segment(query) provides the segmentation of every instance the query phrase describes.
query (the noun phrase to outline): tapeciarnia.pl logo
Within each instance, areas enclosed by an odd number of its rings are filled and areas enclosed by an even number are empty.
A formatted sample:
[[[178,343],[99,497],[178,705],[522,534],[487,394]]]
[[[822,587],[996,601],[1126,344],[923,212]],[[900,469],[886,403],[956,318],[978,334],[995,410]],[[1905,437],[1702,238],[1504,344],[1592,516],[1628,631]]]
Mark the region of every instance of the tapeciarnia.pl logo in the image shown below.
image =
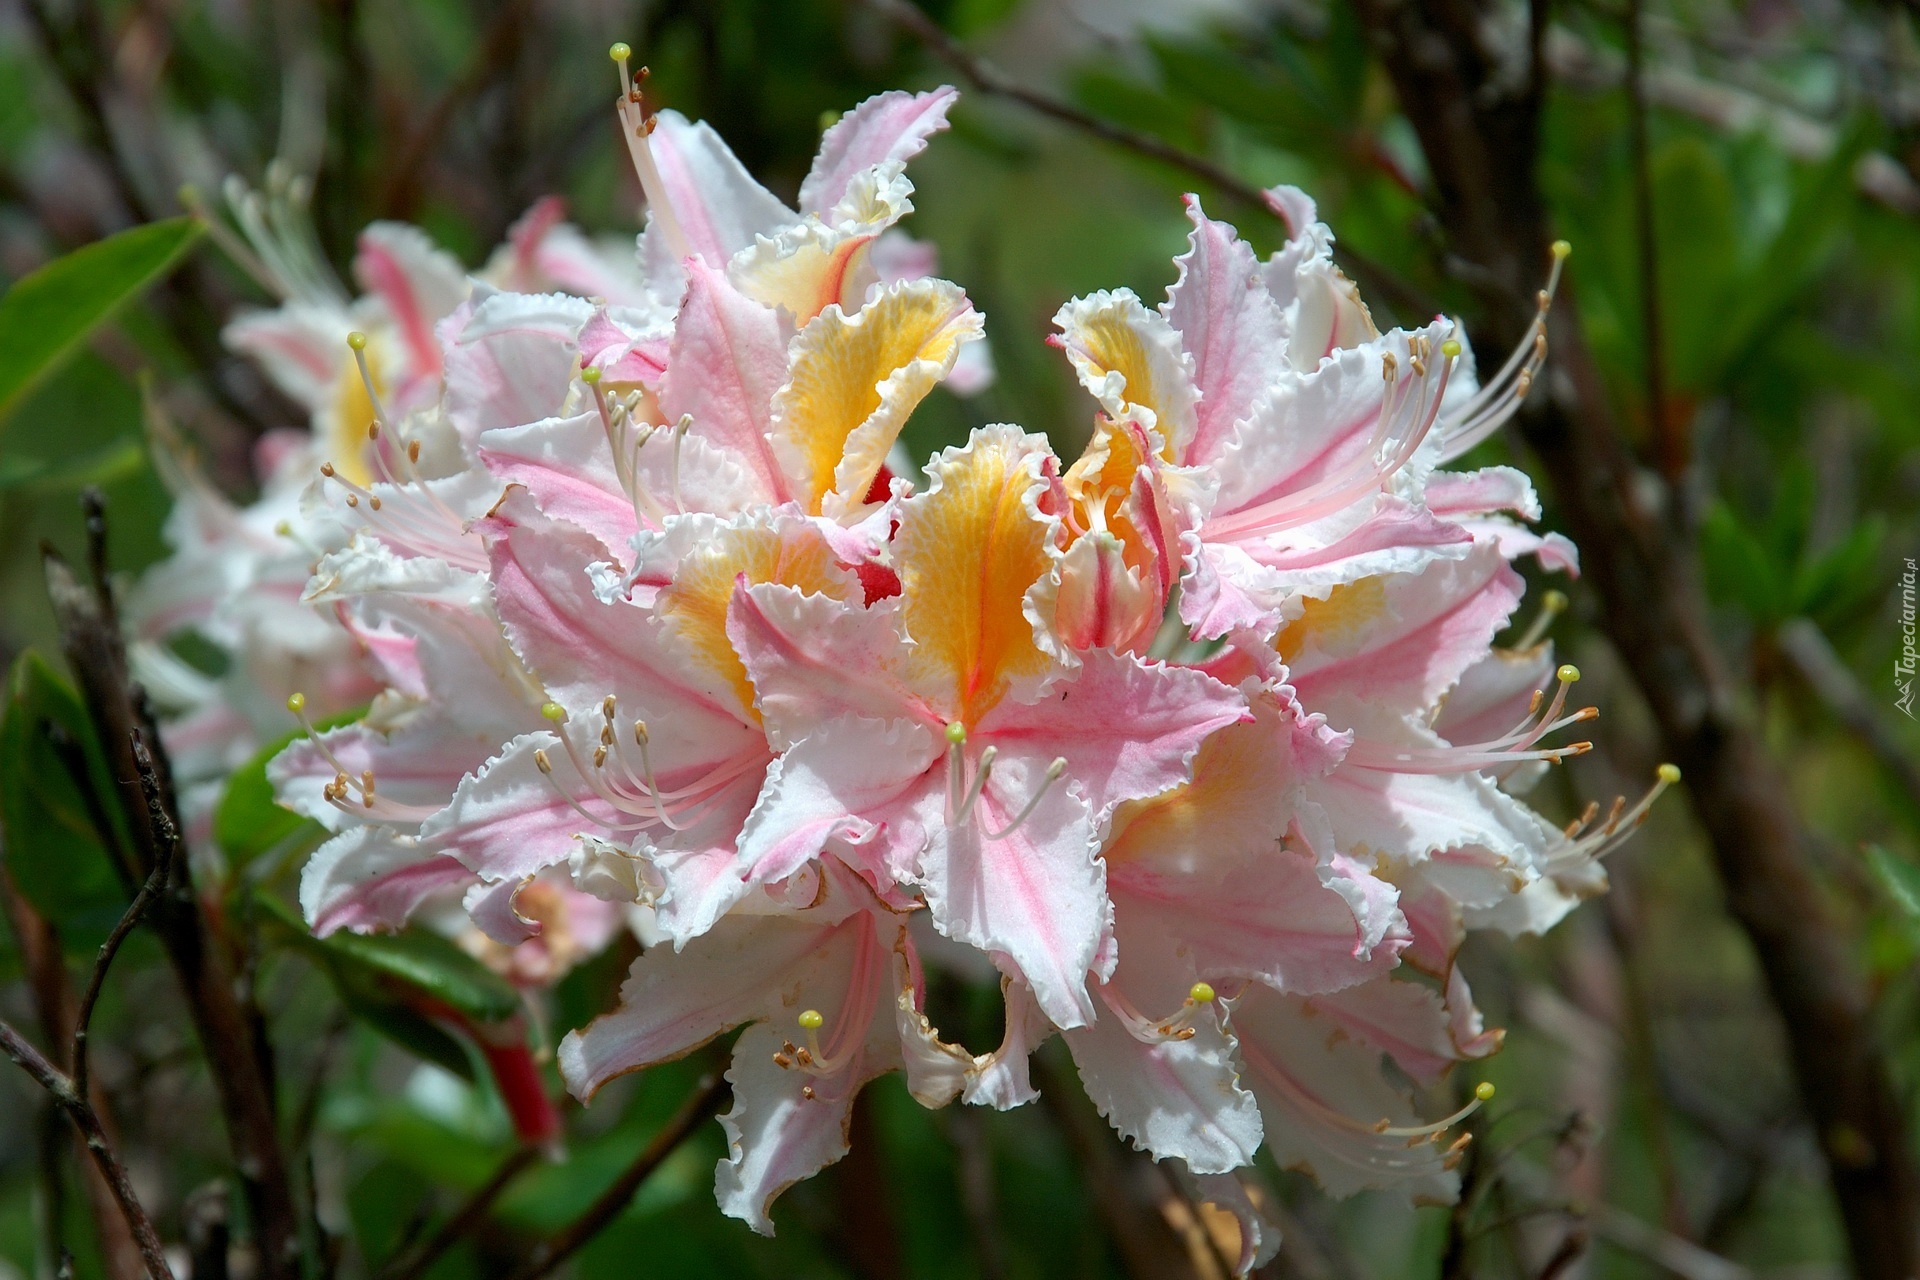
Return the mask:
[[[1920,656],[1916,651],[1916,559],[1909,557],[1904,560],[1904,570],[1900,579],[1900,599],[1899,622],[1901,637],[1901,648],[1895,663],[1896,707],[1911,719],[1916,718],[1914,680]]]

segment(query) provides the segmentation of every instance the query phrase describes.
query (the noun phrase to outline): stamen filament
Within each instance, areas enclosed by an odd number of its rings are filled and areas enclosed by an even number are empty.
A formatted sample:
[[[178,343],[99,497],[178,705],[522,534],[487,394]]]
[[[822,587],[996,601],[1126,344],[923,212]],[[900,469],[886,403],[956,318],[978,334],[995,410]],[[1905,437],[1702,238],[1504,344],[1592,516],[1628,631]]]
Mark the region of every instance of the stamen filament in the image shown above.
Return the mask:
[[[642,93],[635,86],[627,63],[632,51],[623,42],[610,48],[610,55],[620,68],[622,92],[615,105],[631,160],[654,218],[676,259],[683,261],[693,255],[692,247],[674,212],[647,141],[655,125],[646,110]],[[640,74],[644,78],[647,70],[643,67]]]
[[[1040,785],[1025,805],[1009,824],[1001,830],[985,832],[989,839],[1000,840],[1014,833],[1034,812],[1055,781],[1066,772],[1067,762],[1064,758],[1056,758],[1049,766]]]

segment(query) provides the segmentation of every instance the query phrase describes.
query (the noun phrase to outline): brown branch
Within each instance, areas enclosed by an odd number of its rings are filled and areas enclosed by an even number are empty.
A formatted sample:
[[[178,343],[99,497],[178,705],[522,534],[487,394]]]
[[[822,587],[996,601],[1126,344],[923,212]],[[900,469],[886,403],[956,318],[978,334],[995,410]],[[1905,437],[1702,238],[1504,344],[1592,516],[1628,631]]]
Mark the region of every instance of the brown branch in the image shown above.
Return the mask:
[[[0,902],[22,960],[37,1017],[46,1041],[51,1045],[71,1044],[74,1025],[74,999],[58,932],[21,897],[5,868],[4,849],[0,849]],[[114,1199],[112,1190],[97,1168],[88,1162],[80,1168],[83,1187],[107,1280],[131,1280],[143,1273],[138,1247]],[[86,1095],[110,1138],[117,1132],[107,1099],[96,1087]],[[58,1201],[58,1168],[48,1165],[49,1197]],[[64,1135],[67,1131],[54,1106],[49,1108],[52,1123]]]
[[[864,0],[876,12],[895,21],[981,93],[1019,103],[1038,114],[1136,154],[1183,171],[1239,203],[1286,224],[1282,216],[1262,190],[1216,162],[1176,146],[1155,135],[1135,130],[1092,114],[1062,100],[1021,85],[987,61],[969,52],[911,0]],[[1366,287],[1387,297],[1396,308],[1409,316],[1430,317],[1437,309],[1420,291],[1385,266],[1343,244],[1335,251]]]
[[[148,804],[162,822],[165,839],[159,858],[148,877],[99,950],[85,990],[76,1012],[71,1053],[74,1087],[81,1096],[89,1096],[89,1058],[88,1049],[91,1018],[109,969],[124,941],[139,924],[165,887],[178,847],[178,833],[159,806],[157,789],[148,789],[147,780],[151,772],[150,768],[141,775]],[[144,747],[135,741],[136,758],[144,753]]]
[[[135,1239],[150,1280],[174,1280],[158,1235],[130,1182],[125,1169],[113,1151],[95,1111],[83,1095],[75,1090],[74,1082],[52,1064],[8,1023],[0,1020],[0,1049],[42,1087],[78,1130],[96,1167],[106,1180]]]
[[[510,1280],[543,1280],[623,1213],[642,1184],[714,1111],[729,1089],[723,1075],[716,1071],[702,1078],[689,1098],[649,1142],[632,1164],[574,1221],[536,1248],[526,1265],[511,1275]]]
[[[540,1149],[533,1146],[521,1146],[504,1159],[494,1172],[453,1215],[408,1254],[380,1272],[378,1280],[417,1280],[449,1249],[465,1237],[490,1211],[499,1198],[520,1173],[539,1158]]]
[[[1169,1210],[1177,1202],[1187,1208],[1164,1168],[1144,1154],[1123,1145],[1071,1076],[1045,1050],[1031,1062],[1040,1090],[1040,1102],[1072,1153],[1125,1274],[1138,1280],[1208,1280],[1212,1268],[1199,1266]]]
[[[1561,516],[1582,546],[1587,579],[1602,598],[1601,620],[1653,712],[1664,754],[1681,766],[1713,851],[1730,912],[1747,933],[1781,1021],[1804,1105],[1823,1149],[1856,1270],[1872,1280],[1907,1280],[1920,1264],[1920,1185],[1904,1115],[1872,1023],[1870,994],[1843,928],[1813,869],[1815,844],[1774,761],[1742,711],[1748,693],[1722,664],[1706,624],[1694,549],[1680,530],[1636,497],[1638,469],[1622,442],[1571,296],[1551,319],[1557,374],[1523,419],[1525,434],[1552,481]],[[1486,0],[1356,0],[1370,35],[1426,154],[1440,213],[1458,255],[1473,263],[1488,337],[1495,349],[1517,342],[1534,314],[1528,296],[1547,253],[1551,232],[1536,177],[1541,102],[1538,91],[1516,86],[1493,39],[1501,27]]]
[[[292,1280],[298,1269],[298,1219],[278,1131],[271,1070],[253,1036],[236,992],[230,965],[218,949],[192,883],[187,859],[165,854],[179,826],[171,771],[143,692],[131,683],[106,570],[105,523],[100,496],[90,490],[83,500],[88,526],[88,562],[96,568],[92,585],[83,585],[65,561],[49,550],[45,558],[46,579],[66,655],[115,786],[107,800],[124,814],[139,875],[147,876],[166,861],[165,890],[154,899],[147,914],[179,981],[219,1100],[259,1259],[261,1280]]]
[[[1677,482],[1687,466],[1686,424],[1671,419],[1668,395],[1649,140],[1648,104],[1643,65],[1643,16],[1641,0],[1628,0],[1624,17],[1630,149],[1633,174],[1633,193],[1644,388],[1650,433],[1661,468],[1669,483]]]
[[[418,127],[409,134],[391,166],[377,203],[383,217],[410,218],[417,209],[430,155],[462,106],[484,89],[520,55],[532,6],[531,0],[502,0],[489,22],[470,66],[433,102]]]
[[[1817,625],[1803,617],[1786,621],[1776,632],[1775,642],[1801,680],[1815,693],[1835,719],[1867,748],[1891,781],[1899,788],[1915,816],[1920,816],[1920,766],[1911,756]]]

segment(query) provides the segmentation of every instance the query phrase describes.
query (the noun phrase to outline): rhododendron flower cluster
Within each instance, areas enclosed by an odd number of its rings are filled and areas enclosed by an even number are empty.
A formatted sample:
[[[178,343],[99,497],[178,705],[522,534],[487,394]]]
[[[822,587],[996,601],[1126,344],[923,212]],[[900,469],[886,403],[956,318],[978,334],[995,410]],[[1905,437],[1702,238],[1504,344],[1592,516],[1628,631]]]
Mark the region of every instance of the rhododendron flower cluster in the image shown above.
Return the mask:
[[[1558,251],[1530,339],[1483,384],[1454,321],[1379,333],[1306,195],[1281,187],[1268,197],[1291,234],[1264,260],[1189,196],[1190,240],[1163,304],[1116,289],[1067,302],[1052,338],[1087,391],[1088,421],[1043,424],[1089,442],[1068,461],[1036,430],[993,424],[916,469],[897,449],[903,423],[937,385],[984,381],[983,316],[895,224],[913,209],[906,165],[944,125],[955,91],[880,94],[829,127],[794,209],[757,184],[710,129],[648,105],[625,80],[618,113],[649,208],[626,292],[555,272],[400,295],[411,235],[380,229],[362,247],[382,326],[334,334],[302,373],[316,416],[298,509],[338,535],[305,538],[304,620],[352,656],[300,672],[335,707],[378,688],[366,717],[297,740],[270,767],[280,799],[334,833],[306,867],[301,902],[314,931],[390,929],[451,914],[505,970],[536,986],[631,922],[646,944],[613,1008],[558,1046],[566,1085],[584,1101],[615,1076],[683,1055],[735,1029],[719,1204],[763,1232],[778,1193],[845,1154],[852,1099],[868,1080],[898,1070],[920,1103],[1015,1107],[1035,1097],[1028,1056],[1060,1034],[1093,1101],[1119,1132],[1243,1218],[1243,1267],[1275,1246],[1247,1179],[1260,1147],[1340,1194],[1377,1187],[1414,1199],[1451,1198],[1462,1137],[1429,1106],[1449,1068],[1497,1049],[1456,960],[1469,929],[1538,932],[1606,884],[1600,859],[1634,829],[1661,788],[1561,829],[1518,798],[1542,769],[1588,747],[1565,732],[1596,714],[1566,702],[1578,672],[1555,664],[1542,613],[1503,648],[1525,590],[1515,560],[1574,573],[1572,546],[1528,528],[1540,506],[1519,471],[1442,469],[1513,415],[1541,364]],[[959,1045],[928,1014],[927,968],[997,972],[1006,1018],[999,1045]],[[237,339],[264,355],[295,322],[243,321]]]

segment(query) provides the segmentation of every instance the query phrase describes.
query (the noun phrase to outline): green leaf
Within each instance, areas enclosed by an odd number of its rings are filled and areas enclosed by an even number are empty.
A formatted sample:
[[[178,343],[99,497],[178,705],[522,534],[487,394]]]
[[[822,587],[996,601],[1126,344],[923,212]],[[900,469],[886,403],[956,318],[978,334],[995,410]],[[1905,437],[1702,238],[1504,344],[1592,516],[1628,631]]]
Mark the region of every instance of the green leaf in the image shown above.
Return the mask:
[[[197,218],[181,217],[132,228],[59,258],[13,284],[0,299],[0,421],[5,419],[33,387],[45,378],[97,328],[179,262],[205,230]]]
[[[1801,568],[1794,581],[1794,608],[1828,625],[1845,621],[1854,610],[1875,596],[1880,589],[1879,554],[1887,533],[1887,521],[1877,513],[1866,518],[1833,547]]]
[[[1909,919],[1920,921],[1920,867],[1905,859],[1894,856],[1879,845],[1865,846],[1865,856],[1889,897]]]
[[[76,490],[82,486],[109,484],[136,474],[145,464],[145,454],[139,439],[130,437],[99,450],[89,452],[57,463],[38,458],[10,456],[0,460],[0,493],[11,489],[58,490]]]
[[[245,865],[307,828],[319,829],[319,824],[278,804],[266,769],[271,760],[305,731],[296,729],[269,743],[230,776],[226,788],[215,809],[212,826],[214,840],[236,868]],[[316,729],[323,732],[357,720],[365,713],[361,709],[318,722]]]
[[[1696,137],[1679,137],[1659,149],[1652,162],[1660,277],[1660,297],[1673,393],[1710,391],[1721,345],[1728,302],[1739,276],[1741,240],[1736,212],[1737,202],[1723,154]]]
[[[1756,622],[1767,624],[1782,618],[1780,572],[1759,540],[1752,536],[1724,502],[1716,502],[1708,511],[1701,527],[1701,555],[1709,592],[1715,601],[1740,607]]]
[[[84,931],[108,929],[127,901],[124,884],[72,769],[83,768],[102,806],[113,805],[113,782],[78,695],[40,654],[29,650],[17,660],[9,677],[5,710],[0,715],[0,825],[5,828],[5,862],[16,888],[39,913],[56,925],[79,926]],[[107,822],[118,820],[109,808]]]
[[[478,1023],[500,1022],[521,1010],[521,996],[512,986],[444,937],[418,929],[391,935],[361,935],[343,931],[318,939],[287,906],[268,893],[260,893],[251,899],[257,909],[326,971],[343,1003],[356,1017],[413,1053],[471,1080],[474,1066],[467,1048],[443,1027],[448,1012]]]

